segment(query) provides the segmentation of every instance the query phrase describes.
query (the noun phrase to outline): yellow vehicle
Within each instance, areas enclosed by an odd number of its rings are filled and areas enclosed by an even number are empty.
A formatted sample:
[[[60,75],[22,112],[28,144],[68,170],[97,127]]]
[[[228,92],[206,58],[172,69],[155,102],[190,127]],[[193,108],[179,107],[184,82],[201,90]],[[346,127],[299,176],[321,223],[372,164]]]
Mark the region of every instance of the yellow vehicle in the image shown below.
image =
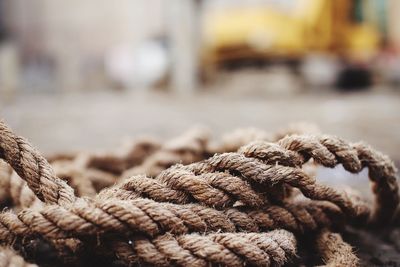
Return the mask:
[[[227,63],[250,59],[281,60],[300,60],[310,52],[325,53],[333,54],[345,59],[350,62],[361,62],[366,61],[373,57],[380,44],[381,36],[376,26],[372,23],[358,19],[356,12],[365,1],[337,0],[299,0],[283,1],[268,1],[272,3],[254,7],[227,7],[223,9],[211,11],[205,17],[203,30],[204,42],[202,53],[203,57],[203,66],[208,67],[223,65]]]

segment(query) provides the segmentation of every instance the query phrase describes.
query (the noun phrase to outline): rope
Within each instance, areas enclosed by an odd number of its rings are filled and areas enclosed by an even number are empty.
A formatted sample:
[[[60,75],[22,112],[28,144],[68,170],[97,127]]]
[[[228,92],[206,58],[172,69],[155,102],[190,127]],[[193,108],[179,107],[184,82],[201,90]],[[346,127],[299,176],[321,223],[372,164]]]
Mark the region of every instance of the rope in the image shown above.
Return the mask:
[[[92,168],[86,168],[86,161],[87,159],[85,155],[80,155],[70,159],[61,158],[57,160],[53,159],[52,166],[57,177],[65,181],[74,189],[78,196],[95,196],[97,192],[106,187],[115,184],[116,180],[115,176],[100,170]],[[19,177],[7,164],[0,162],[0,181],[2,191],[0,195],[4,198],[0,202],[6,205],[7,201],[11,201],[12,205],[16,208],[21,208],[34,207],[43,204],[29,187],[26,182]]]
[[[207,147],[209,139],[209,131],[206,129],[197,127],[191,129],[180,136],[169,141],[162,145],[157,151],[145,158],[141,164],[128,169],[122,174],[122,177],[129,177],[133,175],[146,173],[150,176],[157,176],[160,172],[177,163],[187,164],[204,159],[207,154],[208,154]]]
[[[151,237],[169,232],[177,235],[198,232],[204,233],[211,232],[258,232],[281,228],[297,233],[303,233],[339,224],[343,215],[336,206],[325,202],[302,202],[280,206],[271,206],[260,209],[253,209],[245,207],[239,208],[232,208],[220,211],[197,204],[180,205],[167,203],[161,203],[146,199],[138,199],[127,201],[118,200],[98,201],[92,203],[82,200],[77,201],[68,209],[53,205],[45,206],[35,209],[25,209],[17,215],[11,212],[4,212],[0,214],[0,239],[11,242],[17,238],[43,236],[51,240],[63,239],[73,237],[81,238],[86,236],[110,234],[128,235],[138,233]]]
[[[216,153],[235,152],[241,147],[251,142],[256,141],[260,141],[275,142],[281,139],[286,136],[296,134],[319,134],[320,132],[319,128],[315,125],[310,123],[302,122],[297,123],[293,123],[272,133],[265,131],[261,129],[251,127],[247,128],[240,128],[226,134],[222,136],[221,142],[220,140],[216,145],[212,145],[208,148],[210,156]]]
[[[337,233],[333,233],[325,229],[320,232],[316,238],[316,246],[317,250],[321,256],[327,267],[343,266],[347,266],[352,267],[360,266],[358,257],[354,253],[352,248],[350,245],[343,241],[342,237]]]
[[[13,170],[8,164],[1,160],[0,161],[0,205],[4,206],[4,204],[5,206],[11,197],[10,194],[10,180]]]
[[[372,189],[375,196],[375,210],[371,220],[377,223],[385,223],[392,218],[400,201],[398,191],[398,184],[396,180],[396,169],[392,161],[386,156],[374,150],[370,147],[362,143],[349,144],[341,139],[331,136],[323,136],[319,137],[313,136],[301,136],[293,135],[281,139],[278,143],[285,151],[281,150],[275,146],[267,143],[254,143],[240,149],[245,155],[263,160],[266,159],[271,163],[276,162],[279,164],[290,166],[294,164],[300,166],[311,158],[323,166],[331,168],[341,163],[345,169],[353,173],[359,173],[364,167],[368,167],[369,171],[369,177],[372,183]],[[284,154],[291,151],[297,154]]]
[[[87,168],[91,168],[98,169],[102,171],[108,172],[115,175],[120,175],[126,170],[143,163],[145,160],[161,148],[160,142],[152,138],[144,137],[129,143],[120,149],[122,150],[115,153],[100,153],[91,155],[87,155]]]
[[[118,257],[128,264],[136,263],[143,264],[151,264],[155,266],[208,266],[212,265],[233,266],[255,265],[256,266],[281,266],[296,254],[296,242],[294,236],[289,232],[282,230],[277,230],[267,233],[248,233],[236,234],[232,233],[201,235],[197,234],[183,235],[178,237],[168,234],[156,238],[151,241],[145,238],[136,238],[129,243],[117,242],[113,244],[114,250],[119,251]]]
[[[269,266],[280,266],[293,259],[296,253],[296,241],[292,233],[301,236],[309,232],[316,233],[317,251],[326,264],[349,263],[340,258],[331,243],[325,249],[320,243],[328,243],[327,239],[335,239],[340,248],[346,248],[338,234],[328,238],[326,234],[331,228],[339,230],[348,224],[357,223],[362,226],[372,225],[377,226],[392,219],[398,207],[399,199],[395,168],[390,159],[361,143],[351,144],[335,137],[318,135],[290,135],[276,142],[257,141],[244,146],[237,152],[221,153],[188,165],[177,164],[162,171],[153,178],[143,175],[134,176],[103,190],[97,195],[89,170],[95,170],[98,175],[104,172],[87,165],[87,158],[77,156],[72,160],[58,159],[53,162],[61,179],[55,175],[52,166],[24,139],[15,135],[4,123],[0,123],[0,157],[10,164],[22,179],[10,174],[10,170],[0,164],[0,175],[5,179],[5,198],[12,198],[20,207],[31,206],[18,212],[6,211],[0,213],[0,242],[7,245],[18,244],[23,247],[27,240],[47,239],[61,255],[67,251],[88,250],[97,239],[97,252],[110,250],[105,254],[112,258],[113,253],[126,264],[141,264],[191,266],[219,265],[238,266],[246,265]],[[337,190],[319,183],[301,168],[312,159],[316,163],[329,168],[342,164],[347,171],[357,173],[367,166],[376,198],[374,209],[352,193]],[[207,157],[208,150],[205,139],[191,138],[184,146],[194,143],[190,155],[198,154],[200,159]],[[24,196],[34,196],[38,196],[31,200],[39,205],[24,204],[20,199]],[[11,183],[18,184],[19,197],[12,197]],[[347,250],[346,260],[358,258]],[[173,146],[164,145],[159,149],[164,153]],[[76,189],[77,197],[72,188],[64,179]],[[80,195],[90,195],[84,199]]]
[[[266,201],[261,194],[252,189],[249,183],[238,177],[225,173],[210,173],[202,175],[196,175],[192,172],[188,171],[179,166],[169,168],[153,179],[142,175],[132,177],[113,187],[99,192],[99,198],[107,199],[111,197],[122,199],[134,199],[138,197],[147,197],[162,202],[170,202],[180,204],[190,203],[195,201],[217,208],[221,208],[231,206],[238,200],[250,206],[260,206],[265,205]]]
[[[24,139],[15,135],[11,130],[4,122],[0,121],[0,157],[10,164],[22,179],[26,181],[28,185],[37,196],[41,200],[47,203],[58,203],[62,205],[71,203],[76,199],[72,188],[63,181],[55,176],[52,168],[44,157],[43,157]]]
[[[325,200],[330,201],[339,206],[350,217],[369,217],[370,210],[364,205],[354,205],[347,195],[331,188],[319,184],[299,168],[311,158],[325,167],[333,167],[341,163],[348,171],[355,173],[360,172],[363,167],[368,167],[376,198],[375,212],[371,217],[371,221],[377,222],[386,222],[391,219],[399,203],[398,187],[396,182],[395,169],[392,162],[381,154],[362,144],[350,145],[336,137],[324,136],[320,137],[310,136],[291,136],[281,140],[278,144],[265,142],[256,142],[242,148],[239,153],[226,153],[214,156],[201,162],[185,166],[177,165],[161,173],[152,180],[143,176],[135,176],[112,188],[100,193],[100,197],[107,198],[112,196],[124,199],[135,198],[139,196],[152,198],[158,201],[165,201],[183,204],[194,200],[219,209],[233,205],[237,200],[244,201],[247,206],[263,206],[265,202],[255,188],[267,189],[269,184],[285,184],[299,189],[306,197],[316,200]],[[234,177],[231,173],[239,174]]]

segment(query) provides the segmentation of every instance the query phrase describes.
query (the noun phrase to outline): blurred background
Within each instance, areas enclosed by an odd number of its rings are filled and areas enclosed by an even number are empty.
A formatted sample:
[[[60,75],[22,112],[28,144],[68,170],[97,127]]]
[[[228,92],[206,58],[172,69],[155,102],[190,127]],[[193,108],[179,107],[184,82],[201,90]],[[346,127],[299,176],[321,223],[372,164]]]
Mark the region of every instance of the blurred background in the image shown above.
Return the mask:
[[[118,145],[121,139],[149,133],[164,138],[175,136],[195,124],[209,126],[216,137],[237,128],[250,126],[272,131],[291,122],[304,121],[315,123],[326,133],[335,134],[353,141],[364,140],[400,161],[400,128],[400,0],[168,0],[115,0],[0,0],[0,115],[20,134],[27,137],[43,152],[109,149]]]

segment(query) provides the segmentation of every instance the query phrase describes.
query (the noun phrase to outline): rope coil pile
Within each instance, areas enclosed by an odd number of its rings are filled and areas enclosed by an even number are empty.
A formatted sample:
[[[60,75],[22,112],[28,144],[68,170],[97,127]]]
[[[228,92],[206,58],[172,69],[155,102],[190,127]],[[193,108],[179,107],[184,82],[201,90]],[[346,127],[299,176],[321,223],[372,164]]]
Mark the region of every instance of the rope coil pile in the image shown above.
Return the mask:
[[[218,265],[229,266],[279,266],[302,263],[299,251],[316,251],[319,262],[331,266],[359,266],[359,261],[351,246],[344,241],[339,233],[347,226],[378,228],[391,223],[395,224],[400,200],[395,166],[388,157],[362,143],[349,143],[336,137],[318,134],[314,127],[310,132],[303,127],[298,131],[291,127],[276,134],[268,134],[262,131],[238,132],[219,144],[209,145],[207,131],[197,128],[165,144],[149,139],[134,142],[123,154],[89,154],[59,155],[47,160],[24,139],[14,134],[5,123],[0,122],[0,158],[6,162],[0,162],[1,204],[8,209],[0,213],[0,242],[4,247],[0,249],[0,266],[30,266],[17,253],[33,263],[46,266],[46,258],[52,258],[58,265],[91,266],[109,265],[198,266]],[[304,166],[312,163],[331,168],[341,164],[349,172],[358,173],[367,167],[374,195],[374,206],[352,191],[342,191],[319,183]],[[311,246],[302,240],[308,236],[313,237]],[[41,259],[38,251],[47,248],[45,258]]]

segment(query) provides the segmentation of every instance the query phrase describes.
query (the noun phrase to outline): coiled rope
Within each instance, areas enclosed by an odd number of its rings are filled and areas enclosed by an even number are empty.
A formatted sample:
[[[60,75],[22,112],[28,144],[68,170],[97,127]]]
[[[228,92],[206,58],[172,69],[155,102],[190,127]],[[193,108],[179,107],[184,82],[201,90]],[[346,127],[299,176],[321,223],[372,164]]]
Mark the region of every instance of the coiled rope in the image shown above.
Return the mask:
[[[293,259],[296,252],[296,240],[293,234],[301,235],[307,232],[319,232],[316,244],[321,257],[328,265],[346,262],[357,265],[356,257],[349,246],[337,234],[329,235],[325,229],[354,223],[377,226],[392,221],[399,203],[399,198],[394,165],[387,157],[361,143],[351,144],[332,136],[298,135],[287,136],[274,143],[259,141],[243,146],[236,152],[216,154],[204,160],[187,165],[177,164],[161,172],[153,178],[142,175],[130,177],[109,188],[105,188],[96,196],[84,198],[75,195],[74,190],[64,180],[57,177],[51,165],[24,139],[15,135],[4,123],[0,121],[0,155],[26,183],[20,182],[19,189],[28,188],[43,202],[32,200],[38,205],[22,205],[22,209],[17,214],[10,211],[0,213],[0,242],[10,245],[18,243],[24,244],[27,239],[47,239],[57,248],[71,238],[81,248],[101,237],[103,242],[100,246],[109,247],[114,255],[127,264],[137,263],[158,265],[203,266],[214,264],[238,266],[247,264],[260,266],[281,265]],[[303,170],[302,166],[312,159],[315,163],[331,168],[339,164],[352,173],[357,173],[367,166],[375,197],[374,208],[347,193],[320,184]],[[322,247],[331,238],[342,244],[344,259],[337,260],[337,252]],[[0,174],[10,180],[16,180],[7,167],[1,166],[4,171]],[[79,180],[88,180],[82,170]],[[299,190],[304,197],[295,194]],[[94,195],[90,192],[78,195]],[[206,150],[203,143],[201,150]]]

